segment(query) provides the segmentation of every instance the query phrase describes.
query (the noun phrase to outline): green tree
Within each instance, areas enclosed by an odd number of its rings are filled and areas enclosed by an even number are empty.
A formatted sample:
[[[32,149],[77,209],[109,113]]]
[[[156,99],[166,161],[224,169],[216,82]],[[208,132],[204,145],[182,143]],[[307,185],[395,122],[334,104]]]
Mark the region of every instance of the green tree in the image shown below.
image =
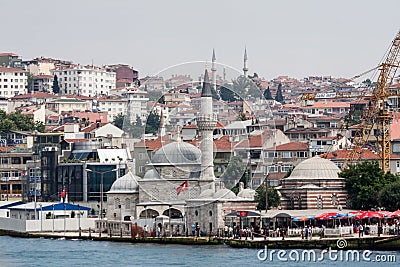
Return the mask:
[[[153,111],[148,115],[145,127],[145,133],[148,133],[157,134],[160,122],[160,117],[156,111]]]
[[[275,98],[276,101],[282,103],[283,103],[284,99],[282,93],[282,85],[283,84],[279,83]]]
[[[53,83],[52,88],[53,93],[55,94],[59,94],[60,92],[59,84],[57,75],[54,75]]]
[[[268,86],[266,90],[264,92],[264,98],[267,100],[273,100],[273,99],[269,86]]]
[[[356,165],[351,165],[339,174],[339,176],[346,179],[346,187],[350,202],[350,207],[354,209],[361,209],[365,210],[381,206],[378,199],[378,193],[385,185],[393,183],[398,179],[395,175],[388,173],[384,174],[382,170],[381,170],[377,161],[371,162],[364,161]]]
[[[3,111],[0,111],[0,132],[6,132],[12,130],[27,131],[31,131],[36,130],[42,132],[44,131],[44,127],[43,123],[39,122],[34,122],[32,118],[29,116],[23,114],[19,111],[13,113],[7,114]]]
[[[265,186],[266,185],[262,185],[257,188],[255,197],[255,201],[258,202],[257,209],[260,210],[265,210],[266,203]],[[274,207],[278,207],[280,204],[280,197],[277,190],[274,188],[270,188],[269,186],[268,191],[268,208]]]
[[[238,120],[243,121],[247,120],[246,116],[243,112],[239,112],[238,116],[237,117]]]
[[[140,138],[144,131],[144,127],[141,119],[139,115],[138,116],[137,114],[135,123],[132,125],[131,130],[132,137],[136,138]]]
[[[114,119],[113,124],[117,127],[121,129],[122,129],[124,124],[125,118],[126,116],[121,113],[117,114],[118,115],[114,117]]]
[[[380,206],[380,207],[384,207],[387,209],[385,210],[390,210],[392,211],[400,209],[400,182],[399,177],[395,182],[385,185],[378,195],[378,199]]]

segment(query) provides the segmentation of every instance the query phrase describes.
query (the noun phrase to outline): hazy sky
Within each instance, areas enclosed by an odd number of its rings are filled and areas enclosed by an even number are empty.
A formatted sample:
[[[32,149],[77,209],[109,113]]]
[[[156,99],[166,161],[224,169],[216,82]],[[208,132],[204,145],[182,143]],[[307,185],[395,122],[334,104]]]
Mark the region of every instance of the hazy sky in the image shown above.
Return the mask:
[[[244,47],[247,47],[249,62],[249,73],[257,72],[261,76],[269,79],[279,75],[287,75],[298,78],[310,75],[331,75],[349,78],[377,65],[400,27],[400,0],[361,0],[357,1],[345,0],[326,1],[320,0],[228,1],[208,0],[195,1],[183,0],[138,1],[120,0],[69,0],[65,1],[43,0],[32,1],[12,0],[0,0],[1,28],[0,52],[14,52],[26,59],[42,56],[71,60],[77,63],[101,65],[115,63],[128,63],[140,71],[140,76],[151,75],[169,66],[189,61],[211,60],[212,48],[215,48],[218,62],[242,69]]]

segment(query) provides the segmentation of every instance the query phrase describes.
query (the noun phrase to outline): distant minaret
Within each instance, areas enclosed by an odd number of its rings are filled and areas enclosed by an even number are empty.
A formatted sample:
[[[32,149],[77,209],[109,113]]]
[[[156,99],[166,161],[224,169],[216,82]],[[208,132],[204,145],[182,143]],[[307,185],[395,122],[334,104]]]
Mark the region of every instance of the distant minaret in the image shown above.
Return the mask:
[[[213,88],[215,92],[216,90],[216,70],[217,72],[216,65],[216,60],[215,51],[213,48],[212,60],[212,64],[211,68],[212,74],[212,78]]]
[[[160,116],[159,131],[159,135],[160,137],[164,137],[166,135],[165,124],[165,120],[162,109],[161,112]]]
[[[244,60],[243,73],[244,77],[248,77],[248,60],[247,53],[247,49],[245,48],[244,56]]]
[[[201,170],[200,181],[209,181],[211,182],[215,180],[214,172],[213,159],[213,131],[215,127],[217,119],[215,114],[213,112],[212,96],[212,92],[208,74],[207,70],[205,70],[204,80],[201,95],[201,105],[200,112],[197,118],[197,122],[199,130],[201,134],[202,141],[201,142]],[[214,183],[211,183],[212,188],[214,188]]]

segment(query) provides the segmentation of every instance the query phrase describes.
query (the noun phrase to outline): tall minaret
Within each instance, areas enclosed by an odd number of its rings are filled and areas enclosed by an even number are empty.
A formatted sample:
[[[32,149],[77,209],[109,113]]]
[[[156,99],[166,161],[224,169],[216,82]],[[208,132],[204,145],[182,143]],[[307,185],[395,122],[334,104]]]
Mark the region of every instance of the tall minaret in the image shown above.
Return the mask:
[[[248,64],[247,49],[245,48],[244,56],[244,60],[243,73],[244,77],[248,77]]]
[[[197,118],[197,122],[199,130],[201,134],[202,139],[201,144],[201,170],[200,181],[207,181],[211,182],[215,181],[213,161],[213,131],[215,127],[217,120],[216,116],[213,112],[212,94],[211,87],[207,70],[205,70],[204,80],[201,95],[201,105],[200,112]],[[214,188],[215,184],[210,182],[210,187]]]
[[[216,70],[217,72],[216,65],[216,60],[215,51],[213,48],[212,60],[212,64],[211,68],[212,74],[212,78],[213,88],[216,93]]]

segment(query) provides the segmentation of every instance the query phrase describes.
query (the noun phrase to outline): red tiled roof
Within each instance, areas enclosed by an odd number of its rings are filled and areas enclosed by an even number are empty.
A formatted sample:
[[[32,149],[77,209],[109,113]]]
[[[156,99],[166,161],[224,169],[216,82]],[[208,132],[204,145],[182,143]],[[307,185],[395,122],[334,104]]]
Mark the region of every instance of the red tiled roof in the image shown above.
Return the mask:
[[[86,99],[90,100],[95,98],[93,97],[92,97],[81,95],[65,95],[63,96],[67,98],[80,99]]]
[[[183,129],[197,129],[198,128],[196,124],[191,124],[183,126],[182,130]]]
[[[228,136],[223,136],[218,139],[214,139],[214,144],[217,151],[230,151],[232,150],[234,146],[237,142],[231,142],[228,140],[232,137]]]
[[[0,67],[0,72],[22,72],[26,73],[28,71],[22,70],[24,69],[12,68],[4,67]]]
[[[5,56],[18,57],[18,55],[13,53],[7,52],[3,53],[0,53],[0,56],[3,57]]]
[[[343,159],[341,160],[349,159],[351,154],[354,151],[352,150],[342,149],[344,150],[338,150],[321,155],[322,158],[331,159]],[[375,160],[379,158],[378,155],[369,150],[363,149],[362,150],[358,149],[361,153],[360,155],[360,152],[357,153],[356,158],[357,159],[371,160]]]
[[[309,146],[307,142],[292,142],[288,143],[276,146],[275,148],[270,148],[266,150],[284,151],[297,151],[302,150],[300,151],[308,150]]]
[[[97,129],[97,123],[93,123],[89,125],[88,126],[81,129],[80,128],[80,132],[84,132],[88,133],[93,131],[93,130]],[[100,127],[104,125],[106,124],[101,124]]]
[[[258,147],[262,147],[264,143],[265,140],[269,137],[272,132],[272,130],[264,130],[263,134],[252,136],[249,137],[248,140],[243,140],[238,143],[235,147],[236,148],[245,148]]]
[[[161,141],[165,141],[164,145],[165,144],[169,143],[168,138],[166,137],[157,137],[156,139],[152,140],[148,140],[139,142],[135,144],[135,147],[143,147],[143,146],[147,147],[148,150],[153,150],[153,151],[157,150],[163,146],[163,142]]]
[[[219,120],[216,124],[215,128],[224,128],[226,125],[227,124],[223,122],[219,122]]]
[[[40,99],[57,98],[57,96],[53,94],[50,94],[42,92],[37,92],[33,94],[26,94],[14,96],[12,99],[29,99],[36,98]]]

